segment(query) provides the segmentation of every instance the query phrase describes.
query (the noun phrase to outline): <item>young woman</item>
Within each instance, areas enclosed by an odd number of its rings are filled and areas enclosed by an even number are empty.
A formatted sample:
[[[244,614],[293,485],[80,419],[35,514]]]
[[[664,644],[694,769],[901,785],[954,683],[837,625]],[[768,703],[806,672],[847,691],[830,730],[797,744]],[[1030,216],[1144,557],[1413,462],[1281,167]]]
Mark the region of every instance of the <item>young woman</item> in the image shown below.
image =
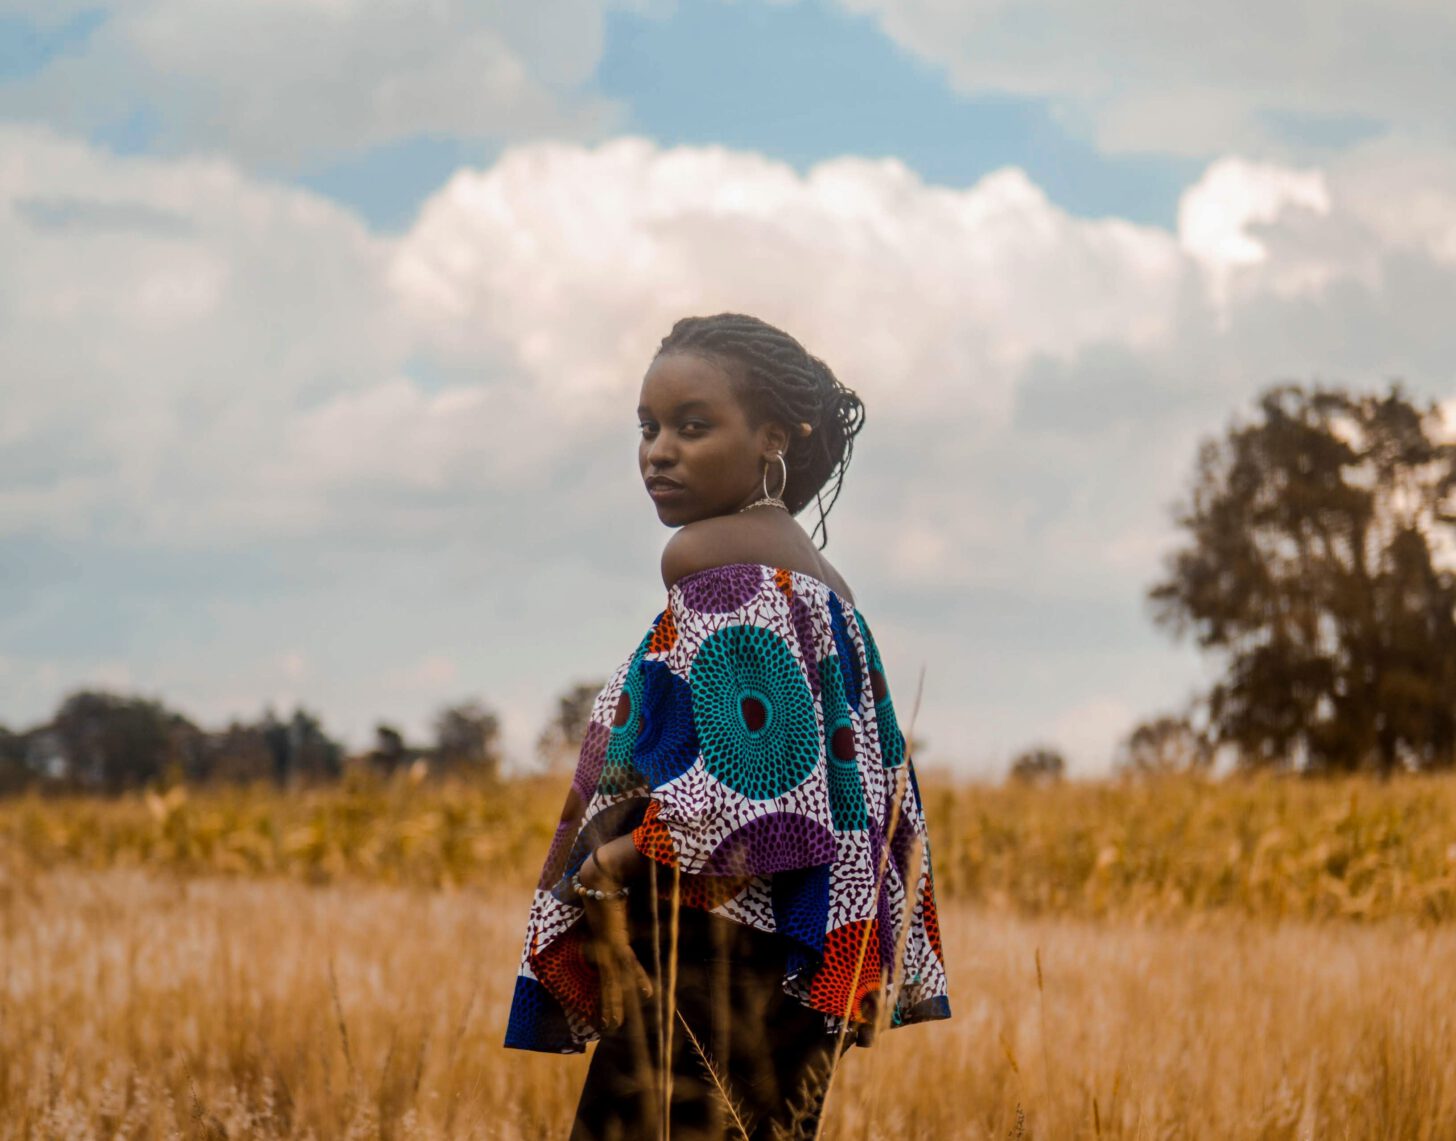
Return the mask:
[[[835,1063],[848,1043],[868,1045],[875,1027],[950,1017],[926,831],[913,769],[874,639],[848,585],[793,517],[813,500],[820,505],[819,531],[836,496],[864,415],[861,400],[788,334],[747,315],[723,314],[679,320],[660,346],[641,387],[639,467],[661,522],[676,529],[661,558],[668,602],[595,701],[571,789],[532,904],[506,1041],[517,1048],[576,1053],[596,1039],[572,1134],[573,1139],[813,1136]]]

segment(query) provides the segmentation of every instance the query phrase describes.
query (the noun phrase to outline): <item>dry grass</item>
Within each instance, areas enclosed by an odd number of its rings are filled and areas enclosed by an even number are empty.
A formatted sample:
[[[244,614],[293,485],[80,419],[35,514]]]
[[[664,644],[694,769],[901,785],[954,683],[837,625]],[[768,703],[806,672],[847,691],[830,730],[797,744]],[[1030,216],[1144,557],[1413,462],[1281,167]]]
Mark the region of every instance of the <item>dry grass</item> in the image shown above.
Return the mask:
[[[1181,777],[1130,785],[1076,782],[1049,789],[958,784],[922,777],[938,894],[1024,913],[1143,919],[1228,911],[1259,916],[1380,920],[1397,915],[1432,924],[1456,919],[1456,777],[1407,777],[1384,785],[1362,778],[1320,782],[1270,778],[1209,783]],[[433,887],[489,882],[527,887],[537,874],[550,840],[567,780],[525,780],[501,787],[363,780],[288,797],[268,789],[189,791],[111,801],[25,798],[0,803],[0,871],[19,877],[56,867],[142,867],[202,875],[281,876],[317,883],[351,880]]]
[[[1456,1138],[1456,873],[1456,779],[1422,778],[1392,782],[1257,780],[994,788],[924,780],[955,1019],[886,1033],[871,1050],[851,1050],[833,1086],[825,1138]],[[0,1137],[529,1138],[565,1135],[586,1061],[500,1048],[530,891],[564,791],[562,779],[484,788],[403,780],[281,796],[267,789],[182,792],[109,801],[21,799],[0,804]]]
[[[318,887],[283,880],[184,878],[132,870],[59,871],[5,883],[0,908],[0,1137],[564,1137],[585,1059],[506,1052],[500,1045],[528,896],[519,886],[432,891],[353,883]],[[952,1021],[891,1031],[872,1049],[851,1051],[835,1087],[827,1138],[1001,1138],[1020,1135],[1043,1138],[1445,1138],[1455,1136],[1456,929],[1393,920],[1371,925],[1274,923],[1229,916],[1177,924],[1019,916],[948,903],[943,919],[956,1016]]]

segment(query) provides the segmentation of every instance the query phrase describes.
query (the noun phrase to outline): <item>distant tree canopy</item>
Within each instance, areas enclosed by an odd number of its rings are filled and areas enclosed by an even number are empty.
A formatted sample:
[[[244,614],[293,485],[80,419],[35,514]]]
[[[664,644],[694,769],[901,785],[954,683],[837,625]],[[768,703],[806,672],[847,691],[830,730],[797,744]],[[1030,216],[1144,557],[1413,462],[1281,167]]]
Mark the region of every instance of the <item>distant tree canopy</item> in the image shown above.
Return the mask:
[[[576,760],[583,742],[594,701],[604,685],[604,681],[575,682],[558,695],[554,712],[543,729],[537,741],[537,754],[547,770],[558,770],[571,766]]]
[[[1187,716],[1162,715],[1137,725],[1122,742],[1114,762],[1114,769],[1124,776],[1140,776],[1177,772],[1205,772],[1211,768],[1214,756],[1207,737],[1193,726]]]
[[[1200,647],[1227,657],[1227,674],[1199,700],[1207,708],[1210,742],[1234,747],[1241,766],[1336,771],[1450,768],[1456,763],[1456,573],[1436,564],[1432,549],[1455,547],[1456,444],[1438,441],[1439,412],[1434,404],[1419,410],[1394,383],[1385,395],[1363,395],[1283,384],[1262,394],[1254,423],[1233,423],[1223,438],[1202,443],[1190,495],[1174,510],[1188,541],[1168,558],[1165,577],[1147,592],[1156,622],[1180,637],[1192,630]]]
[[[376,743],[368,755],[368,760],[384,773],[392,773],[411,761],[413,752],[406,743],[403,734],[396,727],[380,722],[375,728]]]
[[[481,702],[472,700],[443,707],[434,719],[435,745],[411,746],[397,727],[377,722],[374,746],[353,759],[325,730],[318,716],[299,706],[284,720],[268,707],[255,723],[233,721],[217,732],[200,728],[186,717],[149,698],[85,689],[67,694],[49,721],[18,733],[0,724],[0,795],[30,790],[111,794],[178,781],[244,783],[267,781],[286,786],[323,783],[341,777],[349,763],[367,765],[387,775],[426,757],[431,769],[491,778],[497,774],[501,759],[498,716]]]
[[[167,710],[160,702],[138,697],[126,697],[85,689],[71,694],[63,702],[51,723],[54,742],[65,759],[65,776],[79,788],[112,794],[161,778],[170,766],[181,772],[202,732],[182,715]]]
[[[343,771],[344,748],[325,734],[319,718],[298,707],[287,722],[278,721],[271,709],[266,712],[262,732],[273,761],[275,781],[284,784],[315,782],[337,778]]]
[[[1012,760],[1008,775],[1014,782],[1031,784],[1059,782],[1064,778],[1066,766],[1062,753],[1048,746],[1036,746],[1020,753]]]
[[[327,780],[341,775],[345,750],[325,733],[317,717],[298,707],[285,722],[268,709],[257,724],[233,722],[221,731],[208,732],[155,699],[86,689],[68,693],[48,722],[17,734],[0,726],[0,793],[37,789],[112,794],[177,780],[243,782],[270,780],[282,784]]]
[[[30,785],[34,778],[34,774],[27,761],[26,741],[23,735],[15,733],[0,724],[0,795],[21,791]]]
[[[500,763],[499,718],[479,701],[468,701],[443,708],[435,720],[436,752],[439,763],[444,768],[461,769],[492,778],[497,775]]]

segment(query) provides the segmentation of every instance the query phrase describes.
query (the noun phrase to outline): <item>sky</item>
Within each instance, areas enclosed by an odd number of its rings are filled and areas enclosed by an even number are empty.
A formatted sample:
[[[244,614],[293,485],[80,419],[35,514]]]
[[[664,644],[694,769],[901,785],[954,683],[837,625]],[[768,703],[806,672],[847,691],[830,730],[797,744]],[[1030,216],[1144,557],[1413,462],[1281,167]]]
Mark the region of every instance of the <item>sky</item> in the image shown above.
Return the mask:
[[[1404,389],[1456,412],[1456,12],[1442,0],[1232,0],[1222,5],[1080,0],[472,0],[0,0],[0,724],[26,729],[83,685],[160,698],[210,728],[303,704],[352,749],[367,748],[380,721],[422,744],[441,705],[476,698],[500,711],[511,763],[522,766],[561,689],[612,673],[665,603],[657,557],[666,538],[636,473],[636,392],[656,344],[680,315],[751,312],[791,332],[864,398],[868,418],[830,520],[827,552],[874,628],[900,706],[920,692],[917,764],[994,779],[1021,748],[1056,746],[1076,777],[1106,773],[1118,742],[1139,720],[1180,709],[1220,667],[1153,625],[1145,595],[1180,539],[1174,519],[1200,443],[1249,415],[1257,392],[1281,380]]]

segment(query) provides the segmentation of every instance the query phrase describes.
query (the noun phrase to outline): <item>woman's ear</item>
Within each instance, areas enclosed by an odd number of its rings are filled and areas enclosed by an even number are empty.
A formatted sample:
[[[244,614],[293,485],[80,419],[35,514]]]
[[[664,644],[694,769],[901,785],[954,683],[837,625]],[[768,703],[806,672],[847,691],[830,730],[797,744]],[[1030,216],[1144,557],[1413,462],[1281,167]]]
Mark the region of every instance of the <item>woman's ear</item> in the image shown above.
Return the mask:
[[[775,455],[786,455],[790,439],[790,434],[782,424],[776,421],[769,421],[760,426],[760,440],[763,451],[763,457],[766,461]]]

